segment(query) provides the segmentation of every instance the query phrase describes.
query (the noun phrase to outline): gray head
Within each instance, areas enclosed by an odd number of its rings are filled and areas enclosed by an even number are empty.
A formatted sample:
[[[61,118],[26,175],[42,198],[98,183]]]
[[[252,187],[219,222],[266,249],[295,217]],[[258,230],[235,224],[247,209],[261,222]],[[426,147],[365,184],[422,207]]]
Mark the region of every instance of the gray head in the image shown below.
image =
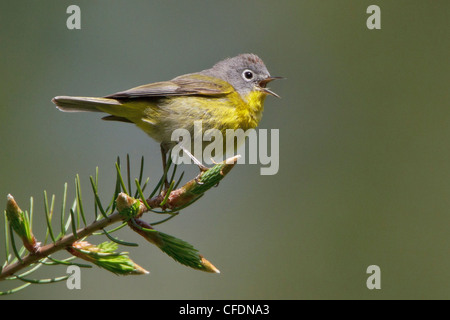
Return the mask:
[[[240,95],[244,97],[252,91],[257,90],[278,97],[280,97],[266,87],[267,83],[281,77],[271,77],[263,61],[256,54],[242,54],[235,57],[223,60],[217,63],[210,69],[205,70],[199,73],[211,76],[216,77],[226,81],[231,84]]]

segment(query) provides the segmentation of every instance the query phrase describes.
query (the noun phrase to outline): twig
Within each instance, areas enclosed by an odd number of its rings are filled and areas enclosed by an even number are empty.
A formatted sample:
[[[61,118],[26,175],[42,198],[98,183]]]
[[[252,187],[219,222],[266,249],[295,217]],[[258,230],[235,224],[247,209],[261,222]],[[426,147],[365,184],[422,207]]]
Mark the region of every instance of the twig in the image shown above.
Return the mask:
[[[53,253],[66,248],[79,239],[89,235],[123,219],[124,218],[119,212],[115,212],[107,217],[83,228],[77,230],[76,235],[72,234],[68,235],[53,243],[40,247],[39,251],[33,254],[31,253],[15,263],[4,267],[0,275],[0,281],[8,277],[45,257],[46,257]]]
[[[117,164],[118,175],[120,183],[126,193],[119,193],[114,203],[118,211],[106,216],[98,198],[96,184],[91,177],[95,198],[104,218],[77,230],[73,223],[73,232],[50,244],[41,247],[32,234],[27,215],[22,212],[15,202],[13,197],[9,195],[8,200],[7,212],[11,221],[15,222],[14,229],[22,238],[25,246],[30,253],[22,258],[18,255],[18,261],[9,265],[5,265],[1,270],[0,281],[12,276],[23,269],[58,251],[66,249],[71,250],[75,242],[88,248],[92,245],[80,241],[84,238],[112,224],[123,220],[128,222],[130,227],[179,262],[194,268],[209,272],[220,272],[211,263],[202,256],[188,243],[169,235],[156,231],[147,223],[138,219],[144,212],[151,211],[155,208],[161,208],[164,213],[171,213],[164,210],[178,211],[190,205],[201,197],[210,188],[217,185],[234,166],[240,156],[235,156],[224,161],[201,173],[195,178],[176,190],[172,190],[175,185],[173,180],[168,190],[163,191],[158,195],[145,200],[143,197],[139,182],[137,184],[137,192],[141,199],[135,199],[128,195]],[[77,176],[77,199],[78,211],[82,211],[81,194],[79,190],[79,180]],[[49,215],[53,212],[53,199],[51,210],[46,209],[47,218],[50,219]],[[71,209],[71,220],[76,220]],[[50,220],[47,220],[48,228],[51,229]],[[132,188],[128,182],[128,189]],[[52,234],[51,238],[56,239]]]

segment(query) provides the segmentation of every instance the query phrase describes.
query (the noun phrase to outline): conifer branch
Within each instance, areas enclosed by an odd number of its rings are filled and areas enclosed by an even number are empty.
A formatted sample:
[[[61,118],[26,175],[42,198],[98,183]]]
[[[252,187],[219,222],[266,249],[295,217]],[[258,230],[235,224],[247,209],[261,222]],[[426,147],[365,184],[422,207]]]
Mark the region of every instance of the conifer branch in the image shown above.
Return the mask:
[[[147,271],[132,261],[125,252],[120,253],[114,252],[119,245],[138,245],[113,238],[111,233],[126,225],[178,262],[192,268],[208,272],[220,273],[218,269],[207,260],[190,244],[185,241],[154,229],[155,225],[163,223],[173,218],[182,210],[201,198],[211,187],[216,186],[235,165],[239,156],[233,157],[215,165],[178,188],[184,173],[175,181],[176,165],[171,176],[170,186],[166,191],[162,188],[164,179],[168,176],[168,167],[149,197],[145,200],[144,193],[148,180],[142,185],[143,163],[142,157],[139,179],[135,179],[136,190],[133,198],[131,194],[130,160],[127,155],[127,185],[122,177],[119,159],[116,164],[117,178],[113,199],[108,207],[101,203],[98,191],[98,169],[94,178],[90,177],[95,204],[95,222],[86,225],[86,211],[83,206],[79,176],[75,180],[76,192],[74,204],[69,210],[70,214],[66,214],[67,183],[65,186],[61,212],[61,232],[54,232],[51,221],[54,213],[54,195],[49,207],[46,194],[44,191],[45,214],[48,234],[53,243],[44,245],[40,243],[32,232],[33,199],[30,203],[30,214],[26,211],[22,211],[12,196],[8,194],[5,215],[5,237],[6,261],[0,268],[0,280],[21,280],[27,283],[11,290],[0,292],[0,295],[14,293],[33,283],[47,283],[65,280],[68,276],[37,280],[24,278],[40,267],[49,263],[67,265],[74,264],[71,259],[59,260],[50,257],[53,253],[64,250],[72,255],[119,275],[138,274],[147,274]],[[170,213],[170,217],[151,224],[141,219],[144,213],[155,213]],[[94,245],[87,242],[86,238],[97,232],[104,233],[111,242]],[[14,233],[22,240],[22,247],[17,249]],[[108,231],[104,228],[123,221],[121,226]],[[11,245],[15,258],[8,253]],[[83,221],[84,227],[78,228],[79,221]],[[17,273],[28,268],[32,268],[21,274]],[[83,267],[88,266],[84,264],[75,264]],[[71,229],[72,233],[66,234]],[[155,196],[159,188],[160,192]]]

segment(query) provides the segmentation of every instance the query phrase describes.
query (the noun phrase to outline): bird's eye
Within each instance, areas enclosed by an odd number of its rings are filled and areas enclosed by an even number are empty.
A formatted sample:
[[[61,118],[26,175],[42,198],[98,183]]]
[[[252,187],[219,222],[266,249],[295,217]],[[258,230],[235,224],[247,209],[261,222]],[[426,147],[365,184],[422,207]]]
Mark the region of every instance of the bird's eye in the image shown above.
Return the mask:
[[[252,80],[254,76],[253,72],[247,69],[248,70],[244,70],[242,74],[243,78],[247,81],[251,80],[251,78]]]

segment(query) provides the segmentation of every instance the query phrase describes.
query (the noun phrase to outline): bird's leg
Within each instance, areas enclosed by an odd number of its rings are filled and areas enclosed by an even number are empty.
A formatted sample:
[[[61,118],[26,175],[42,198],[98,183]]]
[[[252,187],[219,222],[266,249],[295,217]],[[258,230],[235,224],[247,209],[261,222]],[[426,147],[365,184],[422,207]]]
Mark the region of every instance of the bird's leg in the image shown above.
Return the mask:
[[[163,173],[165,178],[164,184],[164,188],[165,192],[167,189],[168,191],[169,185],[167,178],[166,170],[168,170],[167,165],[167,159],[168,149],[162,144],[160,145],[162,158],[163,169]]]
[[[180,146],[184,153],[185,152],[191,159],[199,168],[201,172],[205,172],[205,171],[209,170],[209,168],[205,166],[196,158],[185,148],[182,145]]]

